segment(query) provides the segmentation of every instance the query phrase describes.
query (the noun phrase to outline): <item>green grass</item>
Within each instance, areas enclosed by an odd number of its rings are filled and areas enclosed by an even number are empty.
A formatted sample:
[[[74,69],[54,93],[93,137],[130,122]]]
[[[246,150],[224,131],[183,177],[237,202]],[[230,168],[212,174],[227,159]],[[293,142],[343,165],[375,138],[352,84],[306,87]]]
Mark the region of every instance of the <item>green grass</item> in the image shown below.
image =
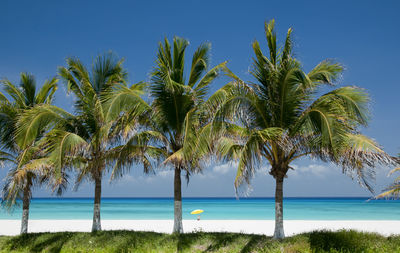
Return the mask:
[[[96,233],[75,233],[71,232],[49,233],[34,233],[15,237],[7,236],[0,237],[0,252],[280,252],[376,252],[400,252],[400,236],[386,237],[371,233],[364,233],[353,231],[341,231],[337,232],[321,231],[302,234],[287,238],[282,241],[276,241],[268,237],[260,235],[252,235],[233,233],[206,233],[202,232],[174,235],[150,232],[118,231],[104,231]]]

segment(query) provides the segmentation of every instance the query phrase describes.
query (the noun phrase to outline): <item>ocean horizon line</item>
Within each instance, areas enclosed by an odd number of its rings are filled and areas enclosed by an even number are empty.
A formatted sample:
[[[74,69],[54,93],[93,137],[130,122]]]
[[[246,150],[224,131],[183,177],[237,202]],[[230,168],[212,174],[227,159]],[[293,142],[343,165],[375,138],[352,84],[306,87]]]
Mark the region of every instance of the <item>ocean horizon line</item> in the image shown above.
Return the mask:
[[[284,197],[284,199],[369,199],[373,200],[373,196],[369,197],[365,196],[312,196],[308,197],[302,196],[290,196],[288,197]],[[272,199],[276,198],[272,196],[270,197],[216,197],[208,197],[206,196],[202,197],[196,196],[198,197],[182,197],[182,199]],[[174,199],[174,197],[103,197],[100,199]],[[32,197],[32,201],[34,199],[94,199],[94,197]],[[391,199],[383,199],[386,200],[393,200]],[[1,201],[3,199],[1,198],[0,198]]]

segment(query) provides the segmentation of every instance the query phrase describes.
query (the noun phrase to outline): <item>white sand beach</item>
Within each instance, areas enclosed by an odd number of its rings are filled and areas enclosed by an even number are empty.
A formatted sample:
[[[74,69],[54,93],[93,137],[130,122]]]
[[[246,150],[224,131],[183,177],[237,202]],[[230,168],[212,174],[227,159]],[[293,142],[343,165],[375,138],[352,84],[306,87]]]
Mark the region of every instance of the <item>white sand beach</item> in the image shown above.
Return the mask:
[[[310,231],[325,229],[331,230],[352,229],[360,231],[375,232],[387,236],[393,234],[400,234],[400,220],[304,220],[284,220],[285,232],[287,236]],[[211,232],[236,232],[272,235],[274,228],[274,220],[269,220],[183,220],[184,232],[200,231]],[[150,231],[167,233],[171,233],[173,225],[173,220],[102,220],[102,226],[103,230],[123,230]],[[89,232],[91,229],[92,220],[29,220],[29,232],[51,232],[70,231]],[[20,220],[0,220],[0,235],[19,235],[20,225]]]

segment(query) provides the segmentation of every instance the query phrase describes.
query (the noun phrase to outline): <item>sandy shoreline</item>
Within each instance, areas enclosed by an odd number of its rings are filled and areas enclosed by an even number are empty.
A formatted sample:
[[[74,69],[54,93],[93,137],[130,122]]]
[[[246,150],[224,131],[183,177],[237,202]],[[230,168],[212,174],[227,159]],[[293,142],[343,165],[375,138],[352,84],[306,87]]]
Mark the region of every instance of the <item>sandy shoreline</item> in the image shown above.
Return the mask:
[[[354,229],[360,231],[376,232],[387,236],[393,234],[400,234],[400,220],[284,220],[285,232],[287,236],[309,231],[325,229],[331,230],[350,229]],[[199,221],[193,220],[183,220],[184,232],[189,232],[201,230],[208,232],[236,232],[260,234],[272,235],[274,227],[274,220],[203,220]],[[168,233],[172,232],[173,220],[102,220],[102,226],[103,230],[125,230],[150,231]],[[92,220],[29,220],[29,232],[48,232],[71,231],[90,232]],[[20,227],[20,220],[0,220],[0,235],[15,235],[19,233]]]

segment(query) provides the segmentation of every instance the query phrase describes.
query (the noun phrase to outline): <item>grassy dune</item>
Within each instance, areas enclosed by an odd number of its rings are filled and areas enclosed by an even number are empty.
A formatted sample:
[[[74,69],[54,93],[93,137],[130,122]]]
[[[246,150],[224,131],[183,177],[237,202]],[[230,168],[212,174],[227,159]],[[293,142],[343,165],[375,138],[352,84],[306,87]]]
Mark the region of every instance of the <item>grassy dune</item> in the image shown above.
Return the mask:
[[[252,235],[232,233],[206,233],[202,232],[179,235],[173,235],[150,232],[116,231],[105,231],[96,233],[75,233],[71,232],[51,233],[36,233],[12,237],[0,236],[0,252],[7,252],[400,252],[400,236],[386,237],[371,233],[363,233],[352,231],[343,231],[335,232],[321,231],[302,234],[287,238],[280,242],[273,240],[269,237],[258,235]]]

